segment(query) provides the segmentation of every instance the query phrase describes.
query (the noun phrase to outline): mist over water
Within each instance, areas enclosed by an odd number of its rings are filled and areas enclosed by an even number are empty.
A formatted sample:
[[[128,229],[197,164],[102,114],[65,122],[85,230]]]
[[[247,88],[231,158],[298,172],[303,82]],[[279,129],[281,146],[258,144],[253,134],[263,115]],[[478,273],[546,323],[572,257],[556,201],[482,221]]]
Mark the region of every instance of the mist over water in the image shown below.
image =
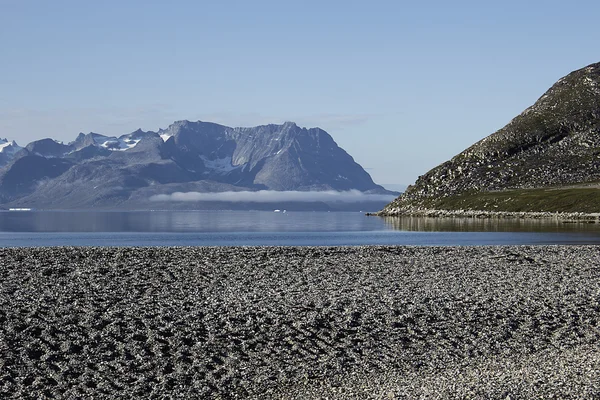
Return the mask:
[[[349,203],[371,201],[383,201],[390,202],[397,197],[393,195],[375,194],[366,194],[357,190],[343,191],[276,191],[262,190],[260,191],[236,191],[205,193],[197,192],[177,192],[170,194],[163,194],[151,196],[149,200],[157,201],[192,202],[206,201],[235,202],[274,203],[281,202],[342,202]]]

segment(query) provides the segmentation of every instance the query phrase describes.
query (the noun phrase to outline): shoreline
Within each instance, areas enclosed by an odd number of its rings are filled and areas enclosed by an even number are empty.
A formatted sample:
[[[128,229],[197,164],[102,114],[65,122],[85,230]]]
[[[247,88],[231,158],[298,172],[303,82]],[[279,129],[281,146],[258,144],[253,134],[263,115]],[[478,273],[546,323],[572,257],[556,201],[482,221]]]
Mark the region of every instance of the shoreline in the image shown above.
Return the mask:
[[[600,396],[600,251],[598,246],[505,246],[457,247],[361,246],[353,247],[235,247],[99,248],[54,247],[0,250],[0,398],[36,397],[225,398],[293,399],[298,398],[476,398],[594,398]]]
[[[368,216],[393,217],[420,217],[443,218],[465,218],[488,219],[546,219],[557,220],[563,222],[573,222],[600,223],[600,213],[564,212],[520,212],[498,211],[472,210],[448,210],[426,209],[412,209],[408,210],[398,208],[394,209],[364,214]]]

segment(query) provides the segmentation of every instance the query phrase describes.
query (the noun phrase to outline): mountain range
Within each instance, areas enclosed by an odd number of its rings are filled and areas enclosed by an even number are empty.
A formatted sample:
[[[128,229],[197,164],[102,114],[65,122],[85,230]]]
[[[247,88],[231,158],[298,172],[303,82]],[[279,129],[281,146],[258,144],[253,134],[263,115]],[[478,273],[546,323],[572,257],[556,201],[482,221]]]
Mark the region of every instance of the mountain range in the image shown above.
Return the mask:
[[[600,212],[600,93],[600,62],[575,71],[560,79],[530,107],[525,110],[501,129],[476,143],[452,158],[424,174],[399,197],[384,208],[379,214],[386,215],[413,214],[428,210],[538,211],[561,212]]]
[[[273,205],[263,199],[260,203],[219,201],[179,200],[172,193],[216,193],[272,191],[298,192],[331,191],[352,193],[356,201],[348,202],[340,201],[327,204],[321,199],[308,203],[305,195],[300,203],[288,198],[285,205],[290,209],[352,209],[367,206],[380,208],[398,193],[389,191],[374,183],[369,174],[323,130],[318,128],[302,128],[291,122],[247,128],[233,128],[209,122],[178,121],[158,132],[138,130],[115,138],[95,133],[79,134],[74,141],[67,144],[49,138],[35,141],[21,148],[14,141],[0,140],[0,206],[52,209],[158,209],[189,208],[196,209],[261,208],[272,209]]]

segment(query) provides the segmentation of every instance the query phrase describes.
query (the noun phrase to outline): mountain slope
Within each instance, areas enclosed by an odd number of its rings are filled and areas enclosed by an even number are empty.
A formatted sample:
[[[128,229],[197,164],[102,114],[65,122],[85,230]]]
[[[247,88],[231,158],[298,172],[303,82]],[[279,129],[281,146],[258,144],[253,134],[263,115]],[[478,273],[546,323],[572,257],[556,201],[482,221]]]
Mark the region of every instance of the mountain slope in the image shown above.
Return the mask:
[[[533,189],[588,185],[600,182],[600,62],[573,72],[558,81],[532,106],[527,109],[503,128],[473,145],[454,157],[419,177],[415,184],[407,188],[406,192],[382,210],[382,214],[399,214],[425,208],[453,209],[474,208],[484,210],[539,211],[556,211],[547,209],[535,209],[535,205],[519,201],[518,197]],[[504,202],[494,201],[494,192],[513,190],[515,195]],[[565,211],[577,211],[578,204],[575,200]],[[537,192],[539,196],[552,196],[555,192]],[[553,202],[548,200],[546,207]]]

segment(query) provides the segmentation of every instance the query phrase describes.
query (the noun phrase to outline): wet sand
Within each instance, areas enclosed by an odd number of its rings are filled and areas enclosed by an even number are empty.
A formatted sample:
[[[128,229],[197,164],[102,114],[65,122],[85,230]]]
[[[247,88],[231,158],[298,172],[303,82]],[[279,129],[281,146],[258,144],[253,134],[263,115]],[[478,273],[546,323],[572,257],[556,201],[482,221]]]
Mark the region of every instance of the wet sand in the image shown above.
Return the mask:
[[[128,248],[44,248],[0,250],[0,398],[335,398],[599,398],[600,394],[600,247],[588,246],[493,247],[314,247]]]

